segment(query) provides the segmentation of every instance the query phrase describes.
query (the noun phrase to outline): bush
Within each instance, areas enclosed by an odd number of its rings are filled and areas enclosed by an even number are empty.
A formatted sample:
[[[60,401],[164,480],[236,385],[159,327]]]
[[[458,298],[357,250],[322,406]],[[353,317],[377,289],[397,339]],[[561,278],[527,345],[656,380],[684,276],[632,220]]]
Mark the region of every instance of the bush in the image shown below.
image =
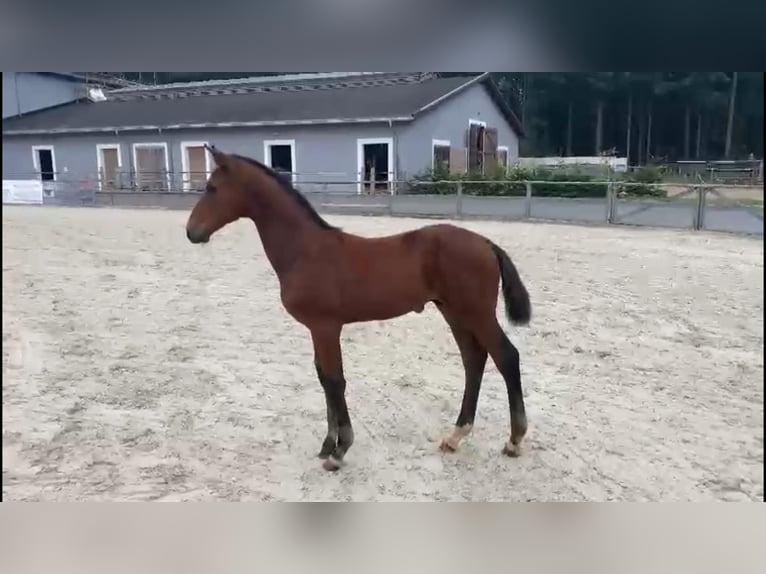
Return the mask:
[[[605,198],[607,193],[607,184],[596,180],[593,176],[575,172],[564,172],[551,170],[539,169],[532,173],[532,178],[538,181],[563,182],[588,182],[574,185],[565,185],[561,183],[553,183],[549,185],[541,183],[533,185],[533,195],[540,197],[592,198]]]
[[[608,183],[591,175],[578,172],[534,168],[515,165],[506,174],[502,168],[488,174],[453,174],[443,171],[426,171],[413,177],[405,187],[407,193],[420,194],[456,195],[458,182],[462,182],[464,195],[481,196],[526,196],[526,181],[534,181],[532,194],[536,197],[597,198],[606,198]],[[617,190],[627,195],[664,197],[665,193],[662,189],[651,184],[661,181],[658,171],[652,168],[642,168],[626,176],[623,181],[639,185],[623,186],[616,182]],[[562,182],[579,182],[568,186]]]
[[[655,197],[667,197],[667,191],[653,184],[662,183],[662,176],[660,171],[657,167],[649,166],[643,166],[632,172],[627,173],[624,177],[623,181],[632,185],[625,185],[617,184],[616,190],[620,195],[638,197],[644,196]]]

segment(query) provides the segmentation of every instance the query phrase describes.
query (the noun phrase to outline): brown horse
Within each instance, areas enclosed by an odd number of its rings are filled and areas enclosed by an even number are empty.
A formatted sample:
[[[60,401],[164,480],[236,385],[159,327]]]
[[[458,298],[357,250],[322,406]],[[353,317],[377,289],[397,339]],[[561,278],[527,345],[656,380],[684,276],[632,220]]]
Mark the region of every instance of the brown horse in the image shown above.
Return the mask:
[[[440,443],[442,451],[453,452],[472,427],[487,357],[491,357],[505,380],[510,406],[511,434],[502,451],[509,456],[518,456],[527,425],[520,375],[519,352],[505,335],[495,316],[500,280],[508,318],[513,324],[527,324],[532,311],[528,293],[507,253],[485,237],[454,225],[438,224],[386,237],[367,238],[346,233],[328,224],[293,186],[276,172],[254,160],[207,147],[216,163],[205,190],[190,214],[185,230],[191,243],[207,243],[213,233],[239,218],[252,218],[280,285],[282,304],[288,313],[311,332],[317,376],[325,394],[328,430],[319,454],[326,470],[337,470],[355,439],[345,397],[346,382],[343,371],[340,337],[344,324],[393,318],[411,312],[421,313],[428,302],[434,303],[448,322],[460,351],[466,376],[462,405],[453,432]]]

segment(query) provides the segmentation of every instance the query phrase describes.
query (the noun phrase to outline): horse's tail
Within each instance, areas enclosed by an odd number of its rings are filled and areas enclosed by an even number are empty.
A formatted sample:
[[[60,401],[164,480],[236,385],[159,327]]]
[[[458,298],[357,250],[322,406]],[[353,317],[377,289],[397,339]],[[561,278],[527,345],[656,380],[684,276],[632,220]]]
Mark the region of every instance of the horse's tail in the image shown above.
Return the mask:
[[[517,325],[524,325],[528,324],[531,318],[531,305],[528,292],[521,279],[515,266],[506,252],[500,247],[494,243],[490,242],[493,251],[498,261],[500,271],[502,287],[502,294],[505,302],[506,314],[510,322]]]

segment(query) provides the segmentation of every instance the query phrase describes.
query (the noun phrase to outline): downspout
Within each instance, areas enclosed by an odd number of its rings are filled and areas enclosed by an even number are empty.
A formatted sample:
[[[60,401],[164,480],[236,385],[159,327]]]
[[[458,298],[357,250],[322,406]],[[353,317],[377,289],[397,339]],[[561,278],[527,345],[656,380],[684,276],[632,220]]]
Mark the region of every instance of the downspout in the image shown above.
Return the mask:
[[[172,152],[172,148],[166,144],[166,172],[165,176],[168,187],[168,192],[172,191],[172,173],[174,168],[174,164]],[[158,135],[162,136],[162,127],[157,127]],[[156,74],[155,79],[156,81]]]
[[[17,117],[22,115],[21,105],[19,96],[18,81],[18,72],[14,72],[14,88],[16,100],[17,110]]]
[[[391,156],[394,164],[390,166],[392,180],[390,194],[392,195],[396,195],[396,181],[398,170],[398,134],[393,127],[393,121],[389,118],[388,120],[390,132],[392,133],[393,148]]]

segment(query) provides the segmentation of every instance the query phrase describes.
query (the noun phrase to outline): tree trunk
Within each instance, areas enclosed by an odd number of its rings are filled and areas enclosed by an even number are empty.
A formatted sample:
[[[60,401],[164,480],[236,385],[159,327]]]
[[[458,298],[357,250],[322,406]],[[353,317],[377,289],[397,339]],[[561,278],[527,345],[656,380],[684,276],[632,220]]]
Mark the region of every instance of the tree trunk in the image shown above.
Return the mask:
[[[639,111],[638,132],[637,151],[638,149],[637,165],[643,165],[644,137],[645,124],[642,117],[642,113]]]
[[[698,110],[697,115],[697,125],[696,138],[695,159],[699,159],[701,155],[702,133],[702,112]]]
[[[703,113],[702,122],[702,129],[703,135],[701,147],[701,158],[706,158],[710,157],[711,152],[710,147],[710,135],[712,132],[711,128],[710,113],[711,112],[707,111]]]
[[[646,151],[645,156],[648,164],[651,156],[652,130],[653,114],[651,101],[648,105],[647,130],[646,147]]]
[[[690,156],[690,150],[691,116],[691,108],[688,104],[685,109],[684,132],[684,148],[683,159],[688,159]]]
[[[567,129],[566,138],[566,155],[571,157],[573,154],[573,102],[570,100],[568,107]]]
[[[528,93],[531,86],[531,79],[529,73],[524,73],[523,78],[522,94],[521,103],[521,122],[522,126],[526,131],[527,127],[527,105],[529,93]]]
[[[597,106],[596,130],[595,135],[595,155],[598,156],[600,155],[602,150],[603,124],[603,114],[605,105],[603,101],[598,101]]]
[[[731,151],[733,131],[733,126],[735,114],[735,108],[738,79],[738,72],[733,72],[733,75],[730,94],[728,115],[725,145],[724,155],[727,159],[731,156]]]
[[[629,167],[630,165],[631,135],[632,121],[633,95],[630,92],[628,103],[627,123],[626,136],[626,161]]]

